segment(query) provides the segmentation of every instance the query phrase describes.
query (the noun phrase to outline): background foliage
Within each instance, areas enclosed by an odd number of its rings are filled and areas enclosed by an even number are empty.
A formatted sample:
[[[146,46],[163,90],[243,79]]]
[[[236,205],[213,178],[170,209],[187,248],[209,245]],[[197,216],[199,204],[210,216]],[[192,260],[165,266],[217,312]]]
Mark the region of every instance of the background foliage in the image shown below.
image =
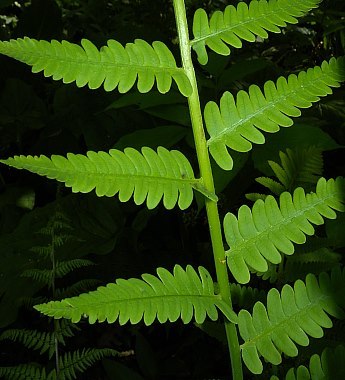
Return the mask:
[[[9,329],[46,330],[49,326],[47,319],[38,316],[30,306],[52,297],[52,288],[31,274],[50,269],[50,261],[38,251],[51,243],[42,230],[50,224],[50,215],[60,211],[68,221],[68,237],[55,246],[58,261],[83,259],[92,261],[95,265],[78,265],[57,278],[55,286],[62,293],[72,286],[72,295],[121,278],[136,277],[145,272],[152,273],[159,266],[172,270],[174,264],[213,267],[202,197],[183,213],[174,210],[167,215],[162,207],[150,211],[131,202],[119,205],[117,200],[89,195],[72,195],[68,189],[59,189],[57,183],[23,171],[16,171],[2,167],[0,174],[0,332],[1,346],[0,367],[38,361],[49,369],[53,365],[49,357],[5,339],[3,335]],[[32,75],[29,67],[0,56],[0,158],[16,155],[83,153],[89,150],[123,149],[129,145],[134,148],[163,146],[180,149],[193,158],[193,146],[186,100],[175,90],[163,96],[155,92],[140,95],[135,88],[122,97],[116,90],[110,94],[98,89],[93,92]],[[227,352],[222,343],[222,332],[205,324],[199,329],[179,323],[146,327],[142,324],[131,326],[78,324],[81,330],[70,335],[66,351],[88,348],[111,348],[121,353],[115,358],[102,360],[83,375],[85,379],[193,379],[224,378],[227,371]],[[22,1],[0,0],[0,40],[26,36],[39,39],[63,39],[77,43],[84,37],[101,46],[111,37],[123,43],[141,38],[149,42],[159,39],[177,53],[176,34],[171,1],[131,0],[42,0]],[[224,91],[236,92],[252,83],[262,85],[265,81],[320,64],[324,59],[345,54],[345,3],[341,0],[328,0],[296,25],[290,25],[281,34],[234,51],[230,57],[221,57],[211,53],[208,65],[197,69],[202,105],[211,100],[218,101]],[[268,138],[268,145],[255,147],[250,154],[238,154],[234,171],[224,172],[214,166],[214,170],[221,211],[236,210],[243,203],[251,204],[244,195],[269,192],[254,180],[263,176],[275,178],[275,173],[269,160],[283,165],[279,152],[288,149],[320,149],[323,159],[323,175],[327,178],[345,174],[343,156],[345,115],[344,89],[339,89],[330,97],[304,112],[294,126]],[[309,249],[287,263],[292,267],[295,278],[280,278],[281,282],[292,281],[310,271],[316,274],[339,263],[344,263],[344,216],[340,215],[336,222],[326,222],[326,230],[320,230],[316,239],[325,239],[325,248],[317,260],[311,255],[313,240],[309,242]],[[223,9],[228,1],[210,1],[190,0],[186,2],[190,17],[199,6],[210,12],[215,8]],[[298,361],[286,361],[286,368],[308,363],[309,352],[322,353],[316,340],[306,349],[301,348]],[[334,346],[345,339],[345,323],[336,321],[336,336],[326,332],[326,339]],[[234,289],[236,305],[251,306],[250,297],[259,300],[262,295],[250,292],[245,297]],[[265,281],[260,281],[260,288],[270,288]]]

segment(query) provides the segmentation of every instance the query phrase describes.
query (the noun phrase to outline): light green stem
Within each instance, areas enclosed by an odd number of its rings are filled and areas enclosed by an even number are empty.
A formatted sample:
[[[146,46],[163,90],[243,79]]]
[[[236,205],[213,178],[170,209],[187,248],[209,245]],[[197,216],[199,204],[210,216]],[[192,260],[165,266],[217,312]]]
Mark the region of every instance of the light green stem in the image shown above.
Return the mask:
[[[196,150],[201,176],[203,179],[205,188],[211,193],[215,193],[214,183],[204,129],[196,78],[191,55],[191,49],[184,0],[173,0],[176,21],[183,67],[191,83],[193,90],[192,94],[188,99],[189,108],[190,112]],[[205,198],[206,208],[215,263],[217,278],[222,299],[232,307],[230,289],[223,241],[217,203],[209,199]],[[241,358],[236,326],[228,321],[226,321],[225,326],[232,368],[232,380],[242,380],[243,378]]]

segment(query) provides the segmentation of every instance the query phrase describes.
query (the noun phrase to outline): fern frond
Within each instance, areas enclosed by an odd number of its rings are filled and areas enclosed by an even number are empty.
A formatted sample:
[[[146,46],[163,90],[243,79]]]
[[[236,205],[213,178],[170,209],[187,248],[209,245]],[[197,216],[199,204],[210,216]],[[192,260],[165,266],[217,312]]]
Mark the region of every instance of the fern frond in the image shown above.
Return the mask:
[[[73,259],[66,261],[60,262],[56,262],[56,266],[54,271],[50,269],[30,269],[25,271],[20,275],[23,277],[31,278],[48,286],[50,286],[54,277],[57,278],[61,278],[65,276],[69,273],[77,269],[87,266],[94,265],[93,261],[82,259]]]
[[[261,131],[273,133],[279,131],[281,127],[290,127],[293,123],[292,117],[298,117],[301,113],[300,108],[308,108],[315,102],[319,101],[321,97],[332,93],[331,87],[339,87],[339,83],[345,80],[345,60],[343,56],[337,59],[333,58],[328,62],[324,61],[320,67],[315,67],[301,72],[297,75],[291,74],[287,80],[281,76],[275,84],[271,81],[266,82],[264,86],[264,95],[258,86],[254,85],[249,87],[249,92],[239,91],[235,100],[231,93],[225,92],[220,101],[220,107],[213,101],[207,103],[204,111],[205,123],[210,137],[207,143],[211,154],[220,167],[226,170],[232,169],[233,161],[227,147],[239,152],[249,152],[252,148],[252,143],[261,144],[265,143],[265,138]]]
[[[50,159],[45,156],[16,156],[0,162],[18,169],[24,169],[65,183],[66,187],[71,187],[73,192],[90,192],[95,188],[97,196],[106,196],[111,197],[118,193],[121,202],[126,202],[134,195],[134,201],[138,206],[146,201],[149,209],[155,208],[163,196],[163,204],[168,209],[172,209],[177,203],[182,210],[189,207],[193,199],[193,187],[201,192],[203,187],[200,179],[195,179],[192,167],[186,157],[180,152],[175,150],[169,151],[162,147],[158,147],[157,152],[147,147],[143,147],[141,153],[131,148],[126,148],[123,152],[113,149],[108,152],[88,152],[86,156],[68,153],[66,158],[61,156],[53,155]]]
[[[71,259],[73,260],[68,260],[60,262],[56,262],[55,271],[55,277],[57,278],[61,278],[67,275],[75,270],[88,266],[96,265],[95,264],[95,263],[89,260],[85,259]]]
[[[62,320],[59,324],[59,329],[54,332],[43,332],[35,330],[21,329],[10,329],[3,332],[0,336],[0,341],[7,340],[14,342],[18,342],[22,344],[27,348],[34,350],[39,350],[41,355],[47,351],[49,354],[49,358],[51,358],[55,352],[55,338],[57,339],[60,345],[65,345],[65,338],[73,337],[75,335],[73,330],[81,330],[78,326],[72,323],[68,320]]]
[[[39,350],[41,354],[49,350],[49,357],[51,358],[55,350],[55,334],[51,332],[42,332],[35,330],[30,330],[12,329],[8,330],[1,334],[0,340],[10,340],[14,342],[19,342],[23,344],[27,348],[35,350]],[[64,344],[64,342],[57,336],[59,343]]]
[[[226,240],[230,248],[226,253],[227,261],[229,268],[236,280],[240,283],[248,283],[250,279],[250,270],[265,273],[268,269],[268,263],[277,264],[281,262],[281,253],[291,255],[295,252],[293,243],[302,244],[306,242],[306,235],[314,235],[314,228],[311,223],[318,225],[325,223],[323,218],[336,219],[336,214],[334,210],[345,211],[344,205],[345,197],[345,179],[340,177],[335,180],[331,179],[327,181],[323,178],[318,181],[315,193],[305,194],[303,188],[297,188],[292,195],[287,192],[282,193],[279,200],[279,208],[277,202],[272,196],[268,196],[264,201],[259,200],[254,203],[252,210],[246,205],[241,206],[238,213],[238,218],[230,212],[224,217],[224,229]]]
[[[80,328],[75,324],[68,320],[62,320],[59,322],[58,335],[59,333],[61,337],[65,338],[69,338],[75,336],[75,334],[74,330],[76,331],[80,331]]]
[[[255,179],[256,181],[257,182],[262,185],[269,189],[274,195],[279,195],[283,192],[286,191],[291,191],[295,189],[289,189],[284,187],[284,185],[270,178],[266,177],[260,177]],[[273,162],[271,161],[269,161],[269,164]]]
[[[82,349],[84,350],[65,354],[59,358],[59,380],[70,380],[77,379],[79,374],[84,372],[96,362],[103,359],[104,357],[117,356],[118,352],[112,349],[105,348],[103,349]],[[0,377],[5,379],[12,380],[56,380],[57,378],[56,369],[52,370],[47,376],[45,369],[33,364],[27,364],[14,367],[0,367]]]
[[[54,333],[48,332],[42,332],[34,330],[10,329],[12,330],[7,330],[0,335],[0,341],[5,340],[10,340],[14,342],[18,342],[22,343],[26,347],[35,350],[39,350],[41,354],[49,350],[50,351],[50,358],[54,351],[54,340],[55,336]]]
[[[244,341],[241,347],[242,355],[244,362],[250,371],[256,374],[261,373],[263,368],[260,356],[272,364],[277,365],[281,363],[281,353],[291,357],[297,356],[298,352],[297,345],[307,346],[309,342],[309,336],[320,339],[323,335],[323,329],[332,327],[332,322],[328,315],[338,318],[345,318],[345,300],[343,296],[343,290],[345,286],[345,272],[338,267],[329,275],[323,272],[318,279],[310,273],[306,278],[306,282],[297,279],[293,288],[289,285],[285,285],[280,292],[273,288],[268,292],[266,308],[260,301],[254,305],[252,316],[247,310],[240,310],[238,317],[239,332]]]
[[[261,177],[256,179],[256,181],[269,189],[274,195],[279,195],[284,191],[292,191],[299,186],[306,188],[306,185],[315,184],[322,175],[323,167],[322,150],[314,147],[310,147],[303,149],[294,149],[296,150],[287,149],[286,153],[281,151],[279,153],[281,164],[279,164],[273,161],[267,161],[278,180],[279,187],[271,186],[271,178]]]
[[[263,200],[265,200],[267,196],[266,194],[256,193],[248,193],[246,194],[245,195],[246,199],[247,199],[254,202],[260,199]]]
[[[216,320],[218,316],[217,308],[221,310],[229,320],[236,320],[236,315],[219,296],[215,295],[213,282],[211,276],[203,267],[199,267],[199,276],[190,265],[184,271],[181,266],[175,265],[173,274],[162,268],[157,269],[158,278],[149,274],[142,274],[142,280],[133,278],[128,280],[118,279],[115,284],[110,284],[95,291],[75,297],[36,306],[34,308],[46,315],[56,318],[65,318],[70,319],[74,322],[79,322],[83,316],[88,317],[91,324],[97,321],[112,323],[119,319],[120,326],[128,322],[134,324],[140,322],[143,318],[145,325],[151,325],[156,318],[161,323],[168,321],[174,322],[180,317],[184,323],[188,323],[194,318],[197,323],[201,323],[208,317],[212,320]]]
[[[72,235],[64,233],[62,234],[56,231],[53,237],[53,241],[52,241],[54,246],[56,247],[60,247],[64,245],[67,241],[72,239],[76,237]]]
[[[52,251],[52,247],[49,245],[45,246],[35,246],[30,248],[30,251],[35,253],[43,257],[49,257]]]
[[[12,367],[0,367],[0,377],[6,380],[35,380],[39,379],[42,380],[46,380],[47,378],[45,369],[33,364],[25,364]]]
[[[303,149],[294,149],[296,150],[287,149],[286,153],[282,152],[279,153],[281,161],[281,165],[277,164],[272,161],[268,161],[270,165],[277,178],[287,190],[293,190],[295,187],[306,184],[316,184],[318,180],[321,176],[323,171],[323,166],[322,149],[315,147],[311,147]]]
[[[169,92],[173,79],[184,96],[190,96],[192,89],[190,82],[183,69],[176,66],[175,58],[169,49],[164,43],[157,41],[153,42],[152,46],[140,39],[134,41],[123,46],[115,40],[109,40],[99,51],[93,43],[85,39],[81,40],[81,46],[65,41],[59,42],[54,39],[50,42],[26,38],[7,41],[0,41],[0,53],[32,66],[32,72],[37,73],[43,71],[46,78],[51,76],[55,80],[61,80],[65,83],[76,82],[77,87],[82,87],[86,85],[91,89],[96,89],[103,85],[105,91],[113,91],[117,86],[120,93],[124,93],[130,90],[138,79],[137,89],[143,93],[150,91],[156,81],[159,92],[164,93]]]
[[[112,349],[104,348],[102,349],[84,349],[80,352],[81,351],[70,352],[65,354],[59,358],[59,380],[71,380],[75,379],[80,378],[79,374],[84,372],[96,362],[103,359],[105,357],[118,356],[118,352]],[[56,371],[54,370],[49,374],[48,379],[56,379]]]
[[[322,150],[320,148],[312,147],[301,149],[287,149],[286,153],[281,151],[279,153],[281,163],[279,164],[273,161],[268,161],[269,165],[277,178],[278,181],[268,177],[261,177],[254,179],[260,184],[266,187],[275,195],[279,195],[285,191],[292,191],[297,187],[301,186],[306,190],[312,190],[310,185],[315,185],[322,174],[323,168]],[[255,201],[258,199],[265,199],[266,195],[252,193],[250,194],[245,194],[247,199]]]
[[[69,231],[73,230],[73,229],[71,225],[71,221],[63,212],[59,211],[55,211],[54,215],[51,217],[47,225],[38,230],[36,233],[42,235],[51,236],[51,235],[56,233],[57,230],[64,230]]]
[[[24,271],[21,275],[21,277],[24,277],[33,279],[33,280],[45,285],[49,287],[51,286],[54,275],[52,270],[50,269],[39,269],[35,268],[33,269],[29,269]]]
[[[259,177],[254,180],[269,189],[274,195],[279,195],[283,192],[288,190],[280,183],[268,177]],[[267,196],[266,194],[256,193],[250,193],[245,195],[246,199],[250,200],[254,202],[259,199],[265,200]]]
[[[309,364],[309,369],[304,366],[300,366],[297,368],[292,368],[288,371],[286,375],[285,380],[308,380],[319,379],[326,380],[345,379],[345,348],[342,344],[333,349],[331,348],[327,348],[323,351],[321,355],[314,354],[310,359]],[[276,376],[272,376],[270,380],[279,380]]]
[[[228,5],[223,12],[219,11],[214,12],[209,20],[205,10],[199,8],[195,13],[193,23],[193,32],[194,38],[190,43],[197,54],[200,64],[205,65],[208,61],[208,55],[206,46],[215,52],[225,56],[229,55],[231,51],[228,45],[237,48],[242,48],[242,40],[250,42],[256,42],[256,35],[263,39],[268,38],[268,32],[281,33],[281,27],[285,27],[287,23],[294,24],[298,22],[296,18],[304,15],[312,9],[317,7],[321,0],[252,0],[248,6],[245,2],[239,2],[236,9],[233,5]]]

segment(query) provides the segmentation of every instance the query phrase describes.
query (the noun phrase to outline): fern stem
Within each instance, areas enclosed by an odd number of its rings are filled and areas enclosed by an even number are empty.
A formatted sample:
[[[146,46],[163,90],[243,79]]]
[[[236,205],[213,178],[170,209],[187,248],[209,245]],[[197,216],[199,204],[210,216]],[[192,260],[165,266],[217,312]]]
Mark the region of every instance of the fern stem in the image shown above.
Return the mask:
[[[53,218],[51,220],[51,248],[50,257],[52,265],[52,271],[51,282],[52,294],[54,301],[56,298],[56,272],[55,237],[55,222],[57,210],[56,208]],[[60,329],[60,325],[58,320],[54,319],[54,335],[55,357],[56,380],[60,380],[60,375],[59,354],[59,344],[58,340],[57,335]],[[60,193],[61,185],[57,185],[56,198],[59,203],[59,197]],[[57,207],[58,209],[59,204],[57,202]]]
[[[213,194],[215,190],[211,166],[204,129],[197,84],[194,68],[191,55],[191,44],[189,38],[188,25],[184,0],[173,0],[174,9],[178,33],[182,64],[192,86],[193,92],[188,98],[189,107],[197,156],[201,175],[206,190]],[[232,306],[230,289],[223,242],[217,203],[211,199],[205,198],[206,209],[213,251],[218,284],[219,284],[220,294],[223,300]],[[232,376],[233,380],[242,380],[243,378],[241,358],[236,326],[232,323],[226,321],[225,326],[232,368]]]

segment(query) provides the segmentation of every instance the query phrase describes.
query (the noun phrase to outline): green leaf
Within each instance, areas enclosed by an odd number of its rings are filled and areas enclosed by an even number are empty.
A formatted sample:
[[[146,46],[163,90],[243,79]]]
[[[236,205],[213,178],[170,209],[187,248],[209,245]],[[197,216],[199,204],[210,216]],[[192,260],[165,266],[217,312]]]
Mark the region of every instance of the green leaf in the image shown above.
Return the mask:
[[[317,278],[311,274],[306,277],[306,281],[297,280],[293,287],[285,284],[280,292],[274,288],[269,291],[267,297],[267,307],[258,301],[254,306],[252,315],[246,310],[240,310],[238,317],[239,332],[244,341],[241,346],[242,356],[245,364],[252,373],[258,374],[262,372],[263,368],[260,356],[274,365],[279,365],[282,360],[282,353],[290,357],[294,357],[298,355],[297,345],[307,346],[309,342],[309,336],[320,339],[323,335],[323,329],[332,327],[332,322],[328,315],[341,319],[345,317],[345,304],[343,294],[345,283],[345,271],[337,267],[330,275],[323,273]]]
[[[120,93],[128,92],[138,79],[137,87],[140,92],[145,93],[151,90],[156,81],[159,92],[164,93],[168,92],[172,83],[172,78],[176,83],[180,92],[185,96],[191,96],[192,88],[188,78],[183,69],[176,66],[175,58],[164,43],[157,41],[153,42],[152,46],[140,39],[135,40],[134,43],[127,43],[125,47],[115,40],[109,40],[105,46],[98,50],[93,43],[85,39],[81,40],[81,46],[65,41],[59,42],[54,39],[50,42],[26,38],[0,42],[0,53],[18,60],[31,66],[33,74],[42,71],[46,77],[52,76],[54,80],[61,80],[65,83],[76,82],[77,87],[82,87],[86,85],[91,89],[97,89],[103,84],[105,91],[113,91],[117,86]]]
[[[121,202],[127,202],[133,195],[135,204],[140,205],[146,201],[148,209],[155,208],[163,197],[163,204],[168,209],[172,209],[177,203],[182,210],[189,207],[193,199],[193,188],[205,193],[200,179],[195,179],[191,165],[183,154],[175,150],[169,151],[162,147],[158,147],[157,152],[145,146],[140,152],[132,148],[126,148],[123,152],[113,149],[108,152],[88,152],[86,156],[78,154],[67,153],[67,157],[53,155],[50,159],[45,156],[16,156],[0,162],[18,169],[25,169],[43,176],[63,182],[75,192],[89,193],[95,188],[97,196],[106,196],[111,197],[118,193]]]
[[[315,193],[305,194],[303,188],[297,188],[292,195],[287,192],[280,194],[279,205],[272,195],[263,200],[257,200],[252,209],[245,205],[241,206],[238,212],[238,217],[231,213],[227,214],[224,219],[224,233],[230,249],[226,251],[227,263],[232,274],[239,283],[248,283],[250,279],[250,271],[264,272],[268,271],[268,263],[279,264],[282,258],[281,253],[291,256],[294,252],[294,244],[303,244],[306,240],[306,235],[312,235],[316,232],[311,224],[320,225],[324,223],[324,218],[335,219],[336,215],[334,210],[345,211],[344,203],[345,193],[345,180],[340,177],[335,180],[331,179],[327,181],[323,178],[318,181]]]
[[[249,5],[242,1],[236,7],[232,5],[228,5],[223,12],[219,11],[215,11],[209,19],[204,9],[199,8],[194,14],[193,27],[193,32],[194,38],[191,42],[193,48],[197,54],[200,64],[205,65],[208,61],[208,57],[206,46],[215,52],[221,55],[229,55],[231,51],[228,45],[237,48],[242,48],[242,40],[250,42],[255,42],[257,36],[263,39],[269,38],[267,32],[280,33],[281,27],[285,27],[287,23],[294,24],[298,22],[296,18],[304,15],[312,9],[317,7],[321,0],[252,0]]]
[[[118,320],[121,326],[128,322],[135,324],[143,320],[146,325],[150,325],[157,319],[161,324],[169,321],[173,322],[180,318],[184,323],[188,323],[194,318],[197,323],[203,323],[207,316],[212,320],[218,320],[218,314],[217,307],[231,322],[236,322],[237,316],[221,298],[215,294],[213,282],[211,276],[203,267],[199,267],[199,276],[190,265],[184,271],[181,266],[175,265],[173,275],[164,268],[157,268],[158,277],[148,274],[142,274],[142,280],[133,278],[127,280],[119,279],[114,284],[110,284],[95,291],[75,297],[59,301],[52,301],[46,304],[35,306],[35,309],[46,315],[50,316],[56,319],[63,318],[71,319],[73,323],[79,322],[82,317],[87,317],[92,325],[95,321],[112,323]]]
[[[322,97],[332,93],[331,87],[339,87],[341,81],[345,81],[345,58],[333,58],[328,62],[324,61],[320,67],[317,66],[305,72],[301,71],[298,75],[292,74],[286,79],[280,76],[275,85],[271,80],[264,84],[264,95],[257,85],[250,86],[248,93],[242,90],[237,94],[236,101],[231,93],[225,92],[220,101],[220,107],[213,101],[207,103],[204,112],[206,127],[210,137],[207,143],[211,154],[220,167],[226,170],[231,170],[233,166],[233,161],[227,147],[239,152],[246,152],[252,150],[252,143],[259,144],[264,144],[265,138],[261,131],[272,133],[278,132],[281,127],[290,127],[293,123],[292,117],[297,117],[301,115],[299,108],[308,108]]]

